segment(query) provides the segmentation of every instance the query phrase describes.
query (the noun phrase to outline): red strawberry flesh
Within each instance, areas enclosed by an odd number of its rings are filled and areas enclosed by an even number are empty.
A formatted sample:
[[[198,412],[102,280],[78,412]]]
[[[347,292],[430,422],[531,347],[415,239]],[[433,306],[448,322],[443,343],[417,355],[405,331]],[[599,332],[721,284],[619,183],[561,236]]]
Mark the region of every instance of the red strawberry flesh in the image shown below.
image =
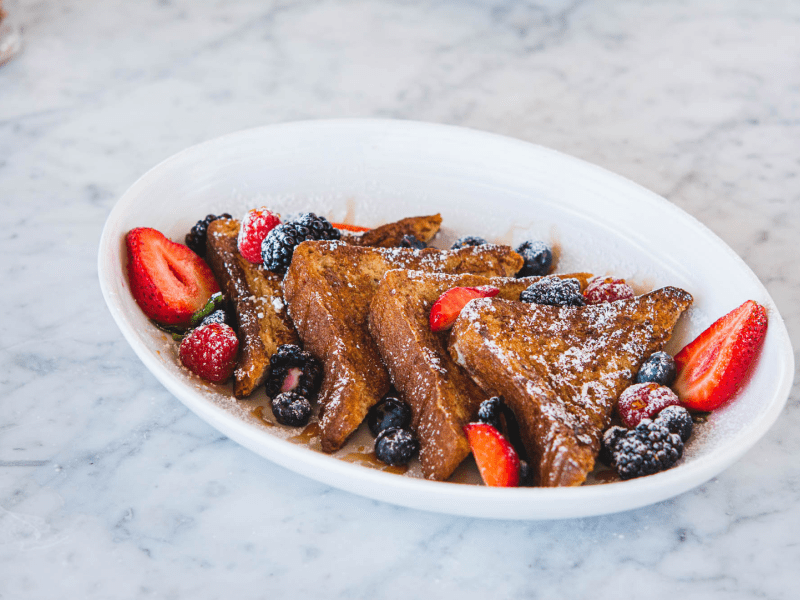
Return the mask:
[[[499,294],[499,289],[491,286],[483,286],[479,287],[460,287],[452,288],[442,294],[432,307],[429,321],[431,330],[435,332],[446,330],[452,326],[466,304],[473,299],[493,297]]]
[[[204,261],[186,246],[171,241],[155,229],[147,228],[135,228],[126,235],[128,255],[128,274],[132,295],[147,316],[160,323],[170,325],[187,323],[193,313],[204,307],[211,295],[219,291],[219,287],[210,268]]]
[[[464,426],[464,430],[483,481],[487,486],[498,487],[515,487],[519,486],[520,470],[520,462],[517,454],[513,447],[494,426],[486,423],[470,423]]]
[[[677,376],[674,386],[683,405],[688,409],[702,411],[711,411],[730,400],[744,384],[763,343],[768,324],[766,309],[753,300],[749,300],[715,322],[675,356]]]

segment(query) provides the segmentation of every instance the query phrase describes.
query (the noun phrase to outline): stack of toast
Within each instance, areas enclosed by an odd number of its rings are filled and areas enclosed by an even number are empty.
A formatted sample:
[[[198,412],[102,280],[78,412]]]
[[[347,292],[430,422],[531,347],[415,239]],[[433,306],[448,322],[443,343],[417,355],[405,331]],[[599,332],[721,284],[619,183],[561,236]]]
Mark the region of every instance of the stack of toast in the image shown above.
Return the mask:
[[[689,293],[669,287],[629,300],[582,308],[532,305],[519,302],[520,293],[538,278],[514,278],[524,260],[509,247],[489,244],[453,250],[399,248],[403,236],[410,234],[427,243],[440,229],[440,215],[407,219],[336,241],[303,242],[296,247],[285,278],[245,261],[235,248],[239,222],[227,218],[212,222],[208,230],[208,260],[237,316],[241,351],[233,388],[237,399],[246,397],[268,376],[269,358],[281,344],[300,343],[322,363],[324,375],[319,395],[321,443],[324,452],[338,451],[362,422],[370,408],[394,386],[412,408],[412,427],[419,439],[423,476],[445,481],[471,451],[462,427],[473,419],[482,400],[501,394],[517,415],[525,448],[540,486],[580,485],[593,467],[603,430],[608,427],[615,401],[648,355],[664,347],[680,314],[692,303]],[[488,286],[500,289],[498,297],[470,301],[451,331],[433,333],[428,325],[431,306],[448,288]],[[572,274],[585,287],[590,274]]]

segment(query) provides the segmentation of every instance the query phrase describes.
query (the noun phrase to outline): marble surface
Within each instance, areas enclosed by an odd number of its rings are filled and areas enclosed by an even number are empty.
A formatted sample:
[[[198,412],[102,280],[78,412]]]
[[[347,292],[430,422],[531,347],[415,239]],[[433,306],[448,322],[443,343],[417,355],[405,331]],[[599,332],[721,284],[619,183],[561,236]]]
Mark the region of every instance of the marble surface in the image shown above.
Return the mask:
[[[739,462],[705,485],[671,500],[630,512],[594,518],[545,522],[491,521],[452,517],[399,508],[338,491],[282,469],[227,440],[187,410],[152,377],[128,347],[104,306],[96,279],[96,251],[102,225],[117,197],[149,167],[189,145],[250,126],[321,117],[388,117],[455,124],[514,136],[579,156],[639,182],[699,218],[739,253],[769,289],[787,323],[795,348],[800,348],[800,279],[796,236],[800,233],[800,5],[783,2],[677,2],[365,1],[77,0],[6,0],[12,18],[23,25],[23,52],[0,68],[0,269],[6,300],[0,323],[0,598],[232,598],[305,597],[611,598],[624,589],[647,589],[647,598],[797,598],[800,518],[800,410],[796,385],[778,423]]]

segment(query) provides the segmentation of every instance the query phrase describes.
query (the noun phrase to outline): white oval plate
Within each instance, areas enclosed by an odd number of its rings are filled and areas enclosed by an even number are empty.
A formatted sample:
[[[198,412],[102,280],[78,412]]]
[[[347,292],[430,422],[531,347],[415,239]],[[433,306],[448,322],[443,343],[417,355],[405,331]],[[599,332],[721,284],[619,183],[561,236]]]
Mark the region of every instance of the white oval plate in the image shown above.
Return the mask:
[[[439,125],[385,120],[342,120],[289,123],[244,131],[194,146],[164,161],[143,176],[118,200],[105,225],[99,251],[99,278],[108,307],[128,342],[150,371],[192,411],[230,438],[268,459],[314,479],[357,494],[418,509],[490,518],[541,519],[597,515],[635,508],[675,496],[712,478],[736,460],[768,430],[785,404],[794,375],[793,354],[785,326],[769,294],[743,261],[706,227],[664,199],[627,180],[588,163],[535,145],[487,133]],[[282,427],[267,427],[249,414],[257,400],[235,402],[228,387],[205,384],[178,366],[175,344],[147,320],[128,292],[124,236],[133,226],[154,227],[179,242],[192,225],[208,213],[228,212],[240,218],[247,209],[265,204],[285,215],[310,210],[336,221],[372,226],[407,216],[442,212],[445,227],[434,245],[445,246],[457,235],[477,234],[496,242],[517,244],[526,239],[545,239],[557,248],[559,272],[582,271],[626,277],[641,292],[668,284],[691,291],[696,301],[679,326],[668,349],[674,352],[713,321],[750,298],[768,307],[770,323],[763,350],[749,383],[735,401],[715,412],[696,432],[680,464],[667,472],[635,480],[563,489],[500,489],[418,479],[415,469],[403,476],[348,462],[291,441]],[[361,437],[347,445],[351,456],[369,443]],[[469,463],[457,479],[474,479]]]

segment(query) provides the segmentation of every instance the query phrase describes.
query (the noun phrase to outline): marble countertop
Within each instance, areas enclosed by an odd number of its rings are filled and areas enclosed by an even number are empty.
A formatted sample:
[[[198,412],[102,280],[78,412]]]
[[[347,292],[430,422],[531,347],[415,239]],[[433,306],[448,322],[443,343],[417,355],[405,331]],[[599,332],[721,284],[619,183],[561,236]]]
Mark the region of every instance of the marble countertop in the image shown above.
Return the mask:
[[[612,598],[623,589],[647,589],[646,598],[796,598],[800,557],[800,410],[796,385],[781,418],[755,447],[717,478],[669,501],[626,513],[574,520],[531,522],[481,520],[418,512],[354,496],[286,471],[228,440],[186,409],[144,368],[123,338],[104,305],[97,280],[96,251],[102,226],[117,198],[148,168],[191,144],[244,128],[293,120],[338,117],[385,117],[455,124],[534,141],[600,165],[659,193],[706,224],[739,254],[765,284],[786,321],[795,348],[800,348],[800,276],[797,237],[800,232],[800,6],[783,2],[671,2],[365,1],[75,0],[8,0],[3,4],[23,30],[23,51],[0,68],[0,179],[2,275],[5,295],[0,342],[0,598],[258,598],[275,597]]]

